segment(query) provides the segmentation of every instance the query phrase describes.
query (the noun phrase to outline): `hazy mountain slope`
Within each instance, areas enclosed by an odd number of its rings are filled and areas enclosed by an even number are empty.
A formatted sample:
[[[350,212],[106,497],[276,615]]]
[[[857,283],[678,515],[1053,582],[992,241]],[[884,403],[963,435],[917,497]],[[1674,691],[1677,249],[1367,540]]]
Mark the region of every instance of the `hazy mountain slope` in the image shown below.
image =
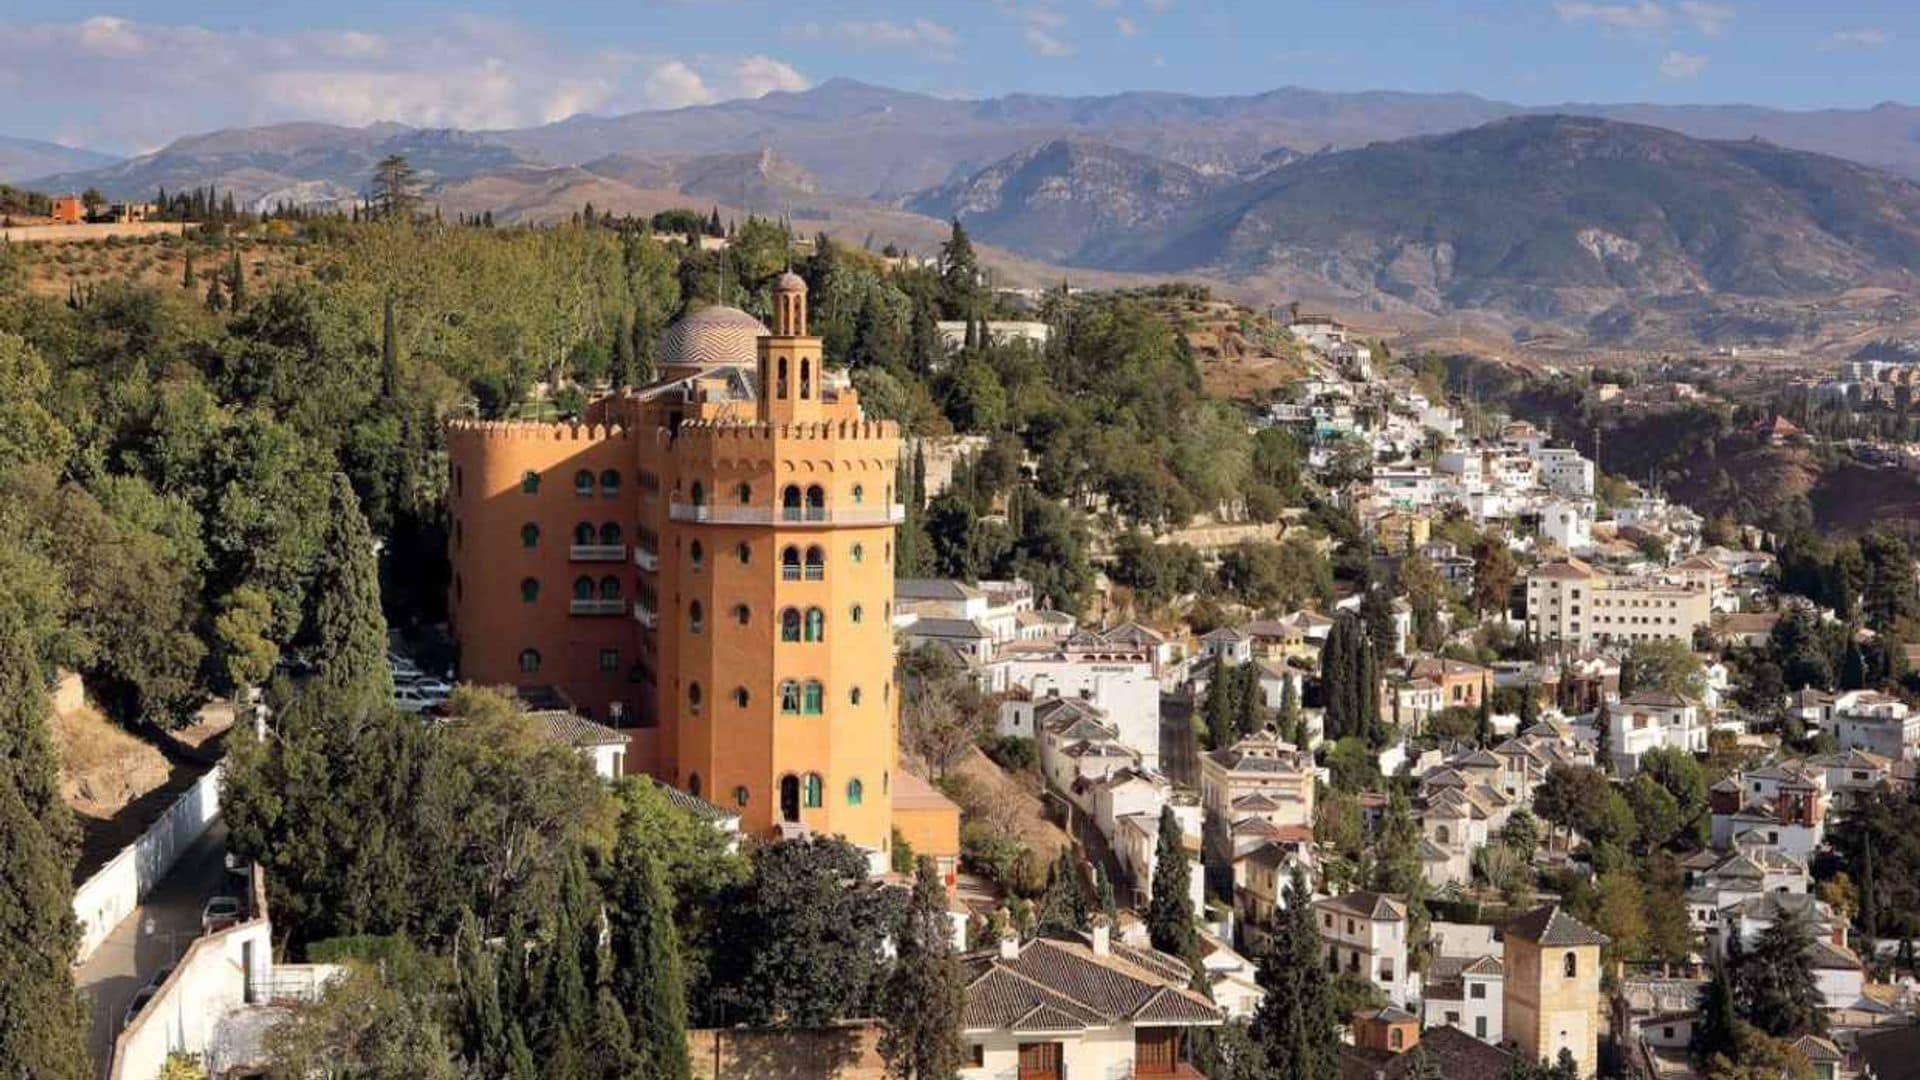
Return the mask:
[[[1920,266],[1920,186],[1853,163],[1754,143],[1710,143],[1655,128],[1576,117],[1529,117],[1501,121],[1461,133],[1386,143],[1302,160],[1225,194],[1194,219],[1115,254],[1111,264],[1135,269],[1204,270],[1242,279],[1269,279],[1357,300],[1396,300],[1427,311],[1485,307],[1549,316],[1589,315],[1625,298],[1724,292],[1769,297],[1819,293],[1874,281],[1911,285]]]
[[[1083,139],[1056,139],[1017,153],[965,179],[909,198],[906,208],[937,218],[960,218],[980,237],[1033,257],[1064,264],[1101,264],[1118,234],[1161,228],[1224,183],[1183,165]]]
[[[115,161],[110,155],[35,140],[0,136],[0,182],[22,181],[61,172],[99,168]]]

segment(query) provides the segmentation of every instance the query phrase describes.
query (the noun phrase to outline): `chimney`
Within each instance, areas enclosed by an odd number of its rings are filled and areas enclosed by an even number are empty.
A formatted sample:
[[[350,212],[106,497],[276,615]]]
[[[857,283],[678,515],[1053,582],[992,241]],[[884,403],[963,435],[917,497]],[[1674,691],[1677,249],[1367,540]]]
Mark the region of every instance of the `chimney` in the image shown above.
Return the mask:
[[[1091,922],[1091,945],[1093,953],[1097,956],[1105,957],[1111,955],[1111,927],[1110,922],[1103,914],[1094,916]]]
[[[1017,932],[1010,929],[1001,936],[999,945],[1000,957],[1005,960],[1015,960],[1020,956],[1021,944],[1019,936]]]

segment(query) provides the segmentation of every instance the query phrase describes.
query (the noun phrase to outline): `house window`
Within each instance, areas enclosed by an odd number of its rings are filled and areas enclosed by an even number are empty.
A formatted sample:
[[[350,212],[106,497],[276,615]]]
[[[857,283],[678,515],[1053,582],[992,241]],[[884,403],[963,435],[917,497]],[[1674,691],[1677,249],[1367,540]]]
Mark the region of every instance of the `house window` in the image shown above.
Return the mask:
[[[821,608],[807,608],[805,616],[804,635],[804,641],[811,643],[816,643],[824,641],[824,613]]]
[[[1445,1023],[1450,1026],[1454,1026],[1458,1024],[1460,1019],[1460,1013],[1451,1010],[1446,1012],[1445,1017]]]
[[[823,781],[818,773],[810,773],[805,777],[804,790],[804,805],[808,808],[817,808],[823,805]]]
[[[749,544],[743,541],[736,546],[736,555],[739,562],[743,565],[749,564],[751,560],[751,548]]]
[[[521,651],[518,658],[518,665],[521,672],[527,674],[538,673],[541,668],[541,655],[537,649],[528,648]]]
[[[969,1067],[979,1068],[984,1066],[984,1043],[971,1043],[968,1048],[969,1058]]]
[[[1469,988],[1469,997],[1475,1000],[1484,1000],[1486,996],[1486,986],[1482,983],[1472,983]]]
[[[583,469],[576,472],[574,480],[576,495],[590,495],[593,489],[594,479],[592,472],[588,470]]]
[[[604,600],[619,600],[621,596],[621,584],[618,578],[611,576],[602,577],[599,587],[600,598]]]
[[[851,490],[852,502],[857,505],[864,503],[864,486],[856,483]]]
[[[789,608],[782,611],[780,618],[781,622],[780,638],[782,642],[799,642],[801,638],[801,615],[797,609]]]
[[[594,586],[591,578],[584,576],[577,577],[573,585],[573,598],[578,601],[592,600]]]
[[[823,711],[823,704],[824,694],[823,685],[817,681],[810,681],[805,684],[804,691],[802,712],[807,715],[820,715]]]
[[[734,797],[737,805],[741,807],[747,806],[749,801],[749,788],[743,784],[735,788],[734,793]]]
[[[696,772],[690,773],[688,788],[689,793],[696,798],[700,797],[702,793],[702,789],[701,776]]]
[[[703,694],[701,686],[698,682],[691,682],[688,688],[687,697],[690,713],[696,716],[700,715],[702,706]]]
[[[600,473],[599,481],[602,493],[606,495],[616,494],[620,488],[621,482],[620,476],[617,470],[607,469]]]
[[[622,529],[616,522],[603,523],[599,531],[599,540],[602,545],[613,546],[622,544]]]
[[[751,485],[745,482],[741,482],[736,487],[736,496],[740,505],[747,505],[751,502],[752,494],[752,490]]]
[[[781,552],[781,576],[783,581],[801,581],[802,573],[801,559],[798,547],[789,546]]]
[[[703,632],[704,620],[704,609],[700,601],[696,600],[689,603],[688,610],[689,631],[697,634]]]
[[[523,473],[521,484],[521,491],[526,494],[537,494],[540,483],[540,477],[537,472],[530,470]]]
[[[859,624],[863,621],[863,607],[859,604],[853,604],[850,610],[850,618],[852,623]]]
[[[523,602],[531,604],[537,601],[540,589],[539,580],[529,577],[522,580],[520,587]]]
[[[618,670],[620,657],[618,648],[603,648],[598,651],[598,670],[604,673],[614,672]]]
[[[738,686],[733,693],[733,697],[737,707],[745,708],[749,704],[750,696],[748,689],[743,686]]]
[[[696,507],[706,507],[706,495],[703,483],[699,481],[694,481],[691,486],[690,491],[691,504]]]
[[[858,564],[862,563],[864,559],[864,548],[862,544],[854,543],[850,550],[850,558],[853,563]]]
[[[825,498],[824,489],[818,485],[810,485],[806,491],[806,519],[812,521],[820,521],[825,520]]]
[[[587,522],[581,522],[576,525],[573,536],[573,543],[582,546],[594,544],[597,533],[594,526]]]
[[[689,546],[689,557],[692,568],[697,571],[702,568],[704,561],[704,552],[703,545],[696,539]]]
[[[734,606],[733,613],[737,623],[742,626],[749,625],[751,614],[748,605],[741,603]]]
[[[1402,1029],[1395,1027],[1389,1031],[1389,1040],[1390,1048],[1396,1051],[1403,1049],[1404,1045],[1404,1033]]]
[[[1577,978],[1578,970],[1577,954],[1570,951],[1564,954],[1563,963],[1563,976],[1567,978]]]
[[[801,713],[801,696],[799,684],[793,680],[787,680],[780,683],[781,707],[781,713],[791,715]]]
[[[849,693],[849,700],[851,705],[858,706],[861,704],[862,694],[860,687],[852,687]]]
[[[1474,1032],[1476,1037],[1484,1041],[1487,1037],[1487,1017],[1483,1016],[1476,1016],[1474,1022]]]
[[[537,524],[529,522],[524,524],[521,529],[521,538],[523,547],[531,549],[537,546],[541,530]]]
[[[820,581],[824,579],[824,550],[817,546],[807,548],[805,567],[805,581]]]

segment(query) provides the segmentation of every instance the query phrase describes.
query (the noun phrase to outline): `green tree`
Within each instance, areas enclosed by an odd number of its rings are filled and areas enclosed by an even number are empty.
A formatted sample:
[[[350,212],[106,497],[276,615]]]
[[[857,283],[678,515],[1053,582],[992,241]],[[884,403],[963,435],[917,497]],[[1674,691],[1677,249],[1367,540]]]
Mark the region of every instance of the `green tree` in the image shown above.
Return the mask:
[[[1164,806],[1160,816],[1149,905],[1146,920],[1152,947],[1196,966],[1200,961],[1199,942],[1191,896],[1191,871],[1184,844],[1184,831],[1171,806]]]
[[[235,590],[223,599],[213,624],[214,650],[222,678],[218,688],[229,694],[237,694],[246,688],[261,686],[272,673],[280,650],[271,637],[273,619],[271,600],[263,590],[248,585]]]
[[[1731,972],[1736,1001],[1740,1003],[1743,1018],[1768,1035],[1779,1037],[1807,1033],[1822,1034],[1826,1029],[1824,998],[1815,981],[1812,967],[1811,936],[1804,922],[1791,912],[1782,912],[1771,925],[1762,930]]]
[[[377,218],[410,222],[421,205],[418,174],[404,155],[390,154],[376,164],[369,190],[370,209]]]
[[[345,474],[334,474],[321,553],[312,588],[315,600],[305,638],[317,678],[370,702],[390,699],[393,687],[387,655],[387,626],[382,610],[373,539],[352,488]]]
[[[1080,874],[1079,861],[1070,848],[1064,847],[1049,869],[1046,887],[1039,902],[1039,927],[1042,932],[1050,931],[1072,933],[1087,930],[1094,903]]]
[[[1697,702],[1703,697],[1706,687],[1706,675],[1703,667],[1686,642],[1671,640],[1633,642],[1621,664],[1621,693],[1658,692],[1679,695]]]
[[[959,1034],[965,1001],[963,971],[953,950],[945,889],[933,860],[924,856],[917,863],[913,893],[896,937],[897,956],[881,999],[882,1034],[879,1047],[890,1075],[905,1080],[950,1080],[965,1061],[965,1047]]]
[[[980,275],[978,261],[966,230],[956,216],[951,223],[949,239],[942,244],[940,260],[940,300],[943,318],[951,319],[971,319],[980,313]]]
[[[1512,588],[1517,574],[1517,566],[1503,538],[1489,533],[1481,538],[1473,547],[1474,573],[1469,602],[1477,617],[1492,613],[1503,616],[1508,612]]]
[[[611,990],[619,1011],[625,1015],[631,1050],[642,1064],[645,1080],[687,1080],[691,1070],[686,1041],[687,1011],[672,900],[650,844],[624,822],[613,859],[607,893],[607,914],[612,973]]]
[[[1263,1052],[1265,1071],[1252,1074],[1303,1080],[1335,1080],[1339,1075],[1340,1024],[1321,952],[1321,942],[1312,920],[1311,895],[1303,876],[1296,869],[1274,932],[1259,956],[1257,982],[1266,993],[1252,1021],[1251,1036]]]
[[[321,1076],[353,1080],[455,1080],[460,1074],[434,1015],[434,999],[424,988],[392,985],[370,966],[353,961],[345,975],[331,983],[318,1003],[301,1008],[268,1031],[264,1041],[270,1075],[277,1080],[306,1080]]]

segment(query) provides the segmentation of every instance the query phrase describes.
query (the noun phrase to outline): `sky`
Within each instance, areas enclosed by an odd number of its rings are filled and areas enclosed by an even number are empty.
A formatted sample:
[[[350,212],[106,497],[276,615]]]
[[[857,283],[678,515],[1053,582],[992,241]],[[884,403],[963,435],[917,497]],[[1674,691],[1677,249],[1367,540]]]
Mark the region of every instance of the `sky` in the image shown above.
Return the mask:
[[[325,4],[222,0],[177,4],[0,0],[0,133],[122,153],[149,151],[183,135],[227,127],[296,120],[492,128],[534,125],[585,112],[607,115],[802,89],[836,76],[951,97],[982,97],[1014,92],[1083,95],[1147,89],[1219,95],[1297,86],[1328,90],[1462,91],[1526,105],[1578,102],[1748,103],[1795,109],[1920,102],[1920,3],[1909,0],[966,0],[776,3],[759,0],[561,0],[547,3],[330,0]]]

